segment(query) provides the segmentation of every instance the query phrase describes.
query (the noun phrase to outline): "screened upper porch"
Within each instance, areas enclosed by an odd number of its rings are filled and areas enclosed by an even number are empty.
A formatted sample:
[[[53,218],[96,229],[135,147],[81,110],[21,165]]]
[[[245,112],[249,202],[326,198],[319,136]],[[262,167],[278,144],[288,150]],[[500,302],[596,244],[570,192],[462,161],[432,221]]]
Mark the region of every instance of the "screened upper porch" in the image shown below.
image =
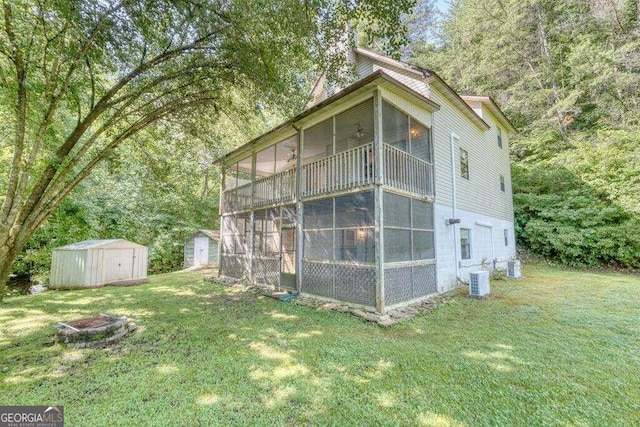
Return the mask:
[[[306,199],[368,187],[378,184],[422,198],[433,197],[432,143],[430,129],[385,100],[381,100],[380,117],[381,144],[376,145],[376,121],[374,117],[374,99],[369,99],[345,111],[330,117],[270,146],[250,154],[225,169],[225,185],[223,191],[223,212],[233,212],[293,202],[298,199]]]

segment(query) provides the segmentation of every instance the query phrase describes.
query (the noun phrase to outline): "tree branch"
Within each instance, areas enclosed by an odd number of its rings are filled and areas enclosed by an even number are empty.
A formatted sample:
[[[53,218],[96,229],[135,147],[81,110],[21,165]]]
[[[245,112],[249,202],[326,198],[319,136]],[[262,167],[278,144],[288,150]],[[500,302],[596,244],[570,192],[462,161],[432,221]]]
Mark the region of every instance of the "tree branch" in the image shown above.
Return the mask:
[[[82,168],[74,178],[66,184],[62,190],[48,198],[48,201],[40,208],[33,211],[27,221],[30,227],[32,225],[39,226],[82,180],[86,178],[95,167],[98,164],[112,154],[113,150],[125,140],[131,137],[151,124],[179,111],[215,100],[212,98],[203,97],[195,99],[185,102],[168,105],[159,111],[157,115],[144,117],[134,123],[116,137]]]
[[[188,52],[193,48],[206,41],[213,36],[216,32],[210,32],[187,44],[156,56],[145,63],[137,67],[121,79],[105,93],[94,107],[82,121],[74,129],[54,154],[54,158],[45,169],[39,180],[34,186],[29,196],[22,216],[30,216],[31,212],[45,192],[64,160],[87,130],[104,111],[108,103],[115,95],[132,81],[154,67],[169,61],[174,58]]]

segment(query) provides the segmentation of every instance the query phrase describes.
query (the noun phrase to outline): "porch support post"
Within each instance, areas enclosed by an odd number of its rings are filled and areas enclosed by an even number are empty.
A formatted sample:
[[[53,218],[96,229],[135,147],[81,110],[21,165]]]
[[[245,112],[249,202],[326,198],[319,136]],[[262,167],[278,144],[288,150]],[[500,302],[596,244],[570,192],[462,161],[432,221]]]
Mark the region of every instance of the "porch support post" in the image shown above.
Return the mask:
[[[303,138],[301,130],[294,127],[297,132],[296,150],[298,154],[296,161],[296,189],[295,193],[296,211],[296,249],[295,253],[296,261],[295,269],[296,273],[296,293],[300,293],[302,288],[303,273],[303,245],[304,241],[303,237],[303,204],[301,199],[303,186],[302,183],[302,169],[303,147]]]
[[[383,190],[382,185],[384,181],[383,165],[384,167],[383,156],[382,125],[382,98],[379,88],[374,91],[373,105],[374,113],[374,160],[375,164],[374,171],[374,199],[375,213],[374,217],[375,233],[375,250],[376,272],[376,310],[380,313],[384,313],[385,309],[384,292],[384,249],[383,198]]]
[[[218,277],[221,277],[222,263],[222,257],[225,231],[224,226],[224,217],[222,216],[225,211],[224,204],[224,194],[226,187],[226,164],[221,164],[221,182],[219,196],[218,216],[219,220],[219,228],[218,257]]]
[[[254,209],[255,189],[256,161],[256,154],[252,153],[251,181],[250,209],[250,221],[249,242],[247,242],[249,258],[249,278],[252,283],[254,282],[254,244],[255,240],[254,235],[255,231],[255,213]]]

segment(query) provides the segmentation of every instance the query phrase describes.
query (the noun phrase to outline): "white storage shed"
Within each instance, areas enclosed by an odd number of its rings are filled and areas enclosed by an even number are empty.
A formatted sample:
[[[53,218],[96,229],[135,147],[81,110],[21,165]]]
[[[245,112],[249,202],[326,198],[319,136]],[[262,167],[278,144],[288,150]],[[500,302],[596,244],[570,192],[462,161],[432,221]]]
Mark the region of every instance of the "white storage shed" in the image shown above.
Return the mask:
[[[96,287],[111,283],[133,281],[147,278],[148,256],[148,251],[147,247],[122,239],[112,239],[108,240],[88,240],[54,249],[52,255],[52,263],[50,277],[50,288],[73,288]]]
[[[212,230],[200,229],[186,241],[184,251],[184,268],[195,266],[205,266],[209,265],[216,266],[218,265],[218,256],[219,232]]]

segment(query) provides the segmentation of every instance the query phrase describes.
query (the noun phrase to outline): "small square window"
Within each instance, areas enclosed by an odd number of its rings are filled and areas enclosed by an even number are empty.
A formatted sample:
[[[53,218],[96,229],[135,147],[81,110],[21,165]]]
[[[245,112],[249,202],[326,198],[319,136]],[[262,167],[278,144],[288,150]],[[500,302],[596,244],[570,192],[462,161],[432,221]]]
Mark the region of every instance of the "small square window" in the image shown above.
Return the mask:
[[[502,132],[500,127],[497,127],[497,135],[499,149],[503,147],[502,140]]]
[[[468,152],[465,150],[461,148],[460,151],[460,169],[462,178],[469,179],[469,171],[468,156]]]
[[[505,179],[503,175],[500,175],[500,188],[502,192],[505,192]]]
[[[508,245],[509,237],[508,239],[509,234],[508,229],[504,229],[504,242],[505,246],[509,246]]]
[[[465,260],[467,259],[471,259],[471,243],[470,245],[471,234],[470,229],[462,228],[460,230],[460,239],[461,255],[461,259]]]

